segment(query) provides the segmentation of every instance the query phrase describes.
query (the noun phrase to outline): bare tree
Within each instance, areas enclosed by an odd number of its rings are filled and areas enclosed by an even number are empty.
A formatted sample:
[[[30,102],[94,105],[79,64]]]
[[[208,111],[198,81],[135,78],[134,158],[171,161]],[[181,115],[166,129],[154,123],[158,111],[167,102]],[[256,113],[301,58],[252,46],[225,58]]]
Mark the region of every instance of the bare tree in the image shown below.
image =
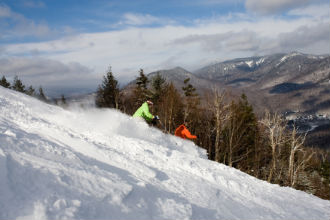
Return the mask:
[[[276,112],[273,116],[268,110],[265,115],[265,118],[260,121],[260,123],[264,125],[266,128],[268,134],[268,138],[270,142],[271,152],[272,156],[270,168],[267,182],[271,182],[272,178],[273,178],[273,174],[276,169],[276,162],[280,148],[285,142],[286,141],[285,136],[286,123],[284,119],[282,119]]]
[[[243,126],[244,122],[241,118],[236,118],[231,112],[230,117],[230,118],[227,124],[228,132],[228,138],[227,142],[228,150],[228,164],[231,168],[234,165],[232,164],[240,161],[246,157],[246,154],[241,154],[237,155],[234,159],[234,154],[241,146],[243,138],[246,133],[246,130],[248,127]]]
[[[173,83],[171,83],[166,87],[166,91],[162,97],[159,102],[159,109],[158,113],[162,121],[164,126],[164,130],[169,133],[172,133],[177,125],[177,123],[182,123],[183,119],[182,106],[183,106],[180,95],[176,89]]]
[[[215,145],[215,161],[220,162],[221,158],[220,155],[221,151],[220,146],[220,138],[222,127],[223,121],[225,121],[226,117],[225,112],[228,107],[228,105],[224,105],[224,100],[225,92],[221,92],[221,93],[215,88],[213,88],[214,100],[213,105],[214,103],[213,109],[215,117],[215,121],[216,137],[214,147]]]
[[[294,187],[298,180],[298,176],[300,172],[304,170],[309,166],[308,163],[313,157],[315,154],[315,152],[312,148],[312,152],[310,152],[307,150],[300,150],[301,155],[301,159],[297,161],[294,172],[293,176],[292,187]]]
[[[290,154],[289,159],[288,178],[290,186],[294,187],[297,181],[298,175],[301,170],[304,170],[307,164],[313,156],[315,154],[314,150],[312,153],[307,153],[307,150],[304,149],[303,145],[306,138],[307,133],[299,135],[297,134],[297,130],[295,126],[294,125],[292,132],[291,131],[290,144]],[[298,154],[299,152],[300,156],[296,154]]]

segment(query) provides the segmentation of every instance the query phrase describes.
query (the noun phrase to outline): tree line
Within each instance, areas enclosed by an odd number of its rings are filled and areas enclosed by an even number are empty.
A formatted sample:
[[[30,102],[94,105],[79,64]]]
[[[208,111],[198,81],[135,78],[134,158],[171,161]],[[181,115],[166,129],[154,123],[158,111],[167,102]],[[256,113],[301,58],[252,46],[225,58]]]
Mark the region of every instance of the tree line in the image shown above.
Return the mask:
[[[38,92],[36,92],[35,88],[31,85],[28,87],[26,87],[18,77],[19,76],[15,76],[12,84],[8,81],[7,80],[5,76],[2,76],[1,80],[0,81],[0,86],[20,92],[37,98],[43,101],[48,102],[48,99],[47,99],[42,87],[40,86],[38,90]]]
[[[165,132],[173,134],[177,126],[183,123],[199,138],[194,142],[199,146],[207,150],[208,158],[235,168],[263,180],[283,186],[288,186],[311,193],[325,199],[330,199],[329,179],[330,167],[330,156],[328,151],[316,148],[304,146],[306,134],[300,133],[295,125],[291,130],[287,125],[287,121],[279,114],[266,111],[262,117],[258,116],[254,113],[252,105],[248,101],[247,97],[244,93],[239,97],[234,97],[228,92],[214,88],[201,95],[197,93],[189,78],[185,79],[181,92],[174,86],[173,82],[168,82],[158,73],[150,79],[145,75],[143,69],[139,69],[139,75],[135,80],[135,84],[128,86],[132,89],[120,90],[118,83],[110,67],[97,90],[95,103],[98,108],[115,108],[131,116],[139,106],[146,100],[150,100],[155,104],[151,110],[154,115],[158,115],[162,123],[157,127]]]
[[[66,107],[67,103],[66,99],[63,94],[62,94],[60,98],[55,98],[51,99],[46,96],[42,86],[39,86],[38,90],[36,92],[36,90],[31,84],[28,88],[27,86],[23,84],[22,80],[20,80],[18,76],[15,76],[13,80],[12,84],[7,80],[5,76],[2,76],[1,80],[0,81],[0,86],[20,92],[39,99],[40,100],[50,104],[52,103],[56,105],[61,105],[62,107]]]

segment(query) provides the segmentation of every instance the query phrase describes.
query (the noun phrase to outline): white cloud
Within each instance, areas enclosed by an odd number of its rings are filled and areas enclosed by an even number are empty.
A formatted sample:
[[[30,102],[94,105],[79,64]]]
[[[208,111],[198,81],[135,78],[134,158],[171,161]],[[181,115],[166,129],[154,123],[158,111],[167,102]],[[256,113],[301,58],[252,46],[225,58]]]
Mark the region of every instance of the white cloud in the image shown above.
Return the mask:
[[[294,50],[297,48],[302,48],[323,42],[323,45],[328,45],[327,53],[330,50],[329,45],[330,47],[329,38],[330,34],[329,23],[322,23],[314,26],[306,26],[304,25],[299,27],[291,32],[285,33],[281,33],[279,36],[279,47]],[[320,49],[319,47],[318,50]],[[322,51],[325,52],[327,51]]]
[[[40,86],[47,88],[57,87],[57,89],[78,88],[88,88],[96,90],[99,77],[93,74],[91,69],[78,63],[72,62],[66,64],[62,62],[49,59],[45,59],[36,57],[31,58],[21,57],[12,57],[10,58],[0,58],[0,73],[4,75],[9,79],[17,75],[21,79],[26,86],[31,85],[36,88]]]
[[[111,26],[117,27],[120,26],[120,27],[125,26],[139,26],[159,24],[170,24],[175,22],[170,19],[166,18],[161,18],[153,16],[149,14],[143,14],[129,13],[125,13],[122,17],[122,19],[116,24]]]
[[[303,6],[312,1],[310,0],[246,0],[245,5],[246,8],[250,11],[262,14],[273,14],[278,12],[285,11]]]
[[[51,35],[51,31],[47,24],[43,23],[36,23],[20,14],[12,11],[10,8],[5,5],[0,5],[0,23],[2,23],[0,26],[0,39],[8,39],[20,37],[20,38],[28,36],[32,36],[43,37]]]
[[[321,18],[327,18],[329,22],[330,15],[329,4],[320,4],[318,5],[312,5],[305,7],[297,8],[292,10],[288,12],[288,15],[301,16],[306,16],[320,19]]]
[[[159,19],[156,17],[152,16],[148,14],[145,15],[139,14],[126,13],[123,17],[124,17],[124,21],[123,22],[124,24],[135,25],[142,25],[155,23],[159,22]]]
[[[42,8],[46,7],[45,3],[41,1],[24,0],[23,0],[21,3],[23,7],[32,8]]]
[[[244,2],[244,0],[195,0],[193,1],[189,0],[184,3],[184,4],[191,5],[230,5],[241,4],[239,3]]]
[[[256,55],[295,51],[320,54],[329,53],[330,43],[328,39],[329,33],[328,22],[329,16],[316,16],[311,18],[307,16],[299,16],[293,19],[287,20],[283,18],[270,18],[248,19],[240,14],[241,19],[235,20],[227,16],[216,18],[212,20],[196,22],[194,26],[187,27],[176,25],[161,26],[156,28],[142,28],[141,25],[159,22],[158,18],[143,16],[126,16],[127,24],[133,24],[130,28],[121,30],[98,33],[81,34],[56,40],[38,43],[31,43],[4,45],[0,57],[32,57],[24,63],[24,68],[20,68],[20,74],[36,72],[38,67],[42,70],[39,74],[48,74],[53,77],[59,72],[66,74],[65,79],[77,83],[80,77],[86,83],[94,77],[94,82],[101,79],[110,64],[114,73],[122,85],[138,76],[138,69],[143,68],[147,73],[155,70],[180,66],[192,71],[214,60],[226,60],[234,58]],[[59,82],[56,77],[50,78],[45,77],[45,83],[48,78],[54,85]],[[4,69],[8,62],[0,66],[0,72],[5,74]],[[33,63],[34,59],[38,60],[38,65]],[[321,14],[325,14],[326,9],[322,9]],[[233,13],[231,17],[238,17]],[[60,71],[56,67],[62,67]],[[302,14],[303,10],[298,12]],[[71,65],[76,63],[80,65]]]
[[[0,18],[10,17],[12,13],[9,7],[8,7],[4,5],[0,5]]]

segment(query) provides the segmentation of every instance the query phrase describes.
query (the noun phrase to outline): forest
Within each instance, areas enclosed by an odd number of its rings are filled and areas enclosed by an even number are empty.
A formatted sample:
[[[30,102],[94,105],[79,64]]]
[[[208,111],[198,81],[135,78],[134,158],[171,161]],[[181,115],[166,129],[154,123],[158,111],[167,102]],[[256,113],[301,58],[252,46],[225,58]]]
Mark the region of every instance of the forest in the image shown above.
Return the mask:
[[[154,104],[150,110],[153,115],[158,115],[161,121],[155,126],[165,133],[172,134],[178,126],[184,123],[192,133],[198,137],[194,142],[198,146],[207,150],[209,159],[235,168],[267,182],[283,186],[287,186],[310,193],[324,199],[330,199],[330,155],[328,151],[311,146],[305,145],[306,133],[300,133],[297,127],[289,128],[286,121],[281,114],[267,110],[261,115],[256,115],[245,94],[237,98],[229,92],[218,88],[212,88],[199,95],[193,85],[189,83],[189,78],[184,80],[184,86],[178,90],[172,82],[168,82],[159,74],[149,79],[144,73],[143,69],[140,69],[134,85],[131,89],[119,89],[119,85],[110,67],[96,91],[95,105],[99,108],[113,108],[131,116],[141,104],[147,100],[151,100]],[[40,86],[38,94],[31,85],[27,90],[22,82],[16,76],[12,85],[3,76],[0,82],[1,86],[34,96],[43,101],[49,102]],[[64,95],[54,103],[65,107],[66,103]]]

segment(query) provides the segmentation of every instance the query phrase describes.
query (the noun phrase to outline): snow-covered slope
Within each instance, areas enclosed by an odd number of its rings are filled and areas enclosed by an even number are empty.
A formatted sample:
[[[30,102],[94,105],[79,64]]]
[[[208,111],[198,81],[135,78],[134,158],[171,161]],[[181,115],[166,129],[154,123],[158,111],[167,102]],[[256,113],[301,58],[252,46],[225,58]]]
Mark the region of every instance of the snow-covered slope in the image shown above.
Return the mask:
[[[330,202],[296,190],[266,183],[234,169],[206,159],[206,152],[192,143],[161,132],[148,126],[143,122],[113,110],[64,110],[58,107],[45,104],[25,95],[0,87],[0,219],[330,219]]]

